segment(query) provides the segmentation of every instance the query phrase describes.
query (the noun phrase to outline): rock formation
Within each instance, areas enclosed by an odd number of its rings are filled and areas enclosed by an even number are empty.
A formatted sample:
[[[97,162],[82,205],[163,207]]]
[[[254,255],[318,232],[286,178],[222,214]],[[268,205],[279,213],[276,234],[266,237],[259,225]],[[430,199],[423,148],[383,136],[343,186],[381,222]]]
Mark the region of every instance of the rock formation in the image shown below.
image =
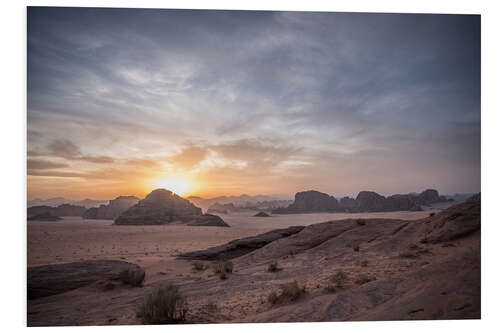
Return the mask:
[[[30,217],[43,214],[47,215],[58,216],[82,216],[86,209],[86,208],[82,206],[78,206],[67,204],[63,204],[56,207],[46,206],[32,206],[27,209],[27,216]]]
[[[254,215],[254,217],[271,217],[270,215],[265,212],[262,211]]]
[[[481,193],[476,193],[478,194],[475,194],[469,197],[466,201],[467,202],[479,202],[480,204],[481,200]]]
[[[439,195],[437,191],[432,189],[428,189],[419,194],[397,194],[386,197],[372,191],[360,191],[356,198],[342,197],[339,202],[333,197],[327,194],[315,191],[297,192],[294,203],[285,208],[275,209],[272,213],[281,214],[300,213],[323,212],[377,212],[400,211],[417,211],[422,210],[421,205],[430,205],[436,203],[454,201]]]
[[[136,286],[140,285],[144,279],[145,273],[138,265],[118,260],[91,260],[71,263],[29,267],[27,273],[27,290],[28,299],[34,299],[58,294],[86,286],[101,280],[115,281],[119,281]]]
[[[57,221],[63,219],[57,216],[53,216],[51,213],[47,212],[39,214],[30,216],[26,219],[29,221],[31,220],[42,221]]]
[[[152,225],[175,224],[179,224],[201,226],[228,226],[220,217],[208,214],[203,215],[201,209],[197,207],[187,200],[165,189],[158,189],[151,192],[147,197],[125,211],[115,220],[115,224],[120,225]]]
[[[285,208],[279,208],[273,211],[273,213],[283,214],[296,213],[321,212],[331,212],[340,211],[341,209],[337,200],[333,197],[321,192],[310,190],[311,191],[300,192],[296,193],[295,200],[292,204]]]
[[[88,219],[107,219],[114,220],[129,208],[138,203],[140,199],[134,196],[120,196],[112,200],[110,200],[108,205],[101,205],[98,207],[91,208],[86,211],[82,216],[83,218]]]
[[[178,256],[179,259],[215,260],[227,260],[238,257],[263,247],[268,244],[276,240],[288,237],[301,231],[306,227],[303,226],[296,226],[282,229],[278,229],[255,236],[234,240],[226,244],[203,250],[185,253]]]
[[[233,203],[230,203],[222,204],[215,202],[217,203],[212,204],[207,210],[207,213],[211,214],[216,213],[223,214],[227,214],[228,212],[235,211],[236,209]]]

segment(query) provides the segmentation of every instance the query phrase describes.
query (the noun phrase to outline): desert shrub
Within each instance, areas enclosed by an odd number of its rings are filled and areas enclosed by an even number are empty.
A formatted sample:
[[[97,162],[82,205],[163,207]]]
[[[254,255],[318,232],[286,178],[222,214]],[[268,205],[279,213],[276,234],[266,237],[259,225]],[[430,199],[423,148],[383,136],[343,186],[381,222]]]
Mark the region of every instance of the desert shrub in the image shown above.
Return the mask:
[[[336,273],[330,277],[327,286],[325,287],[325,291],[329,293],[335,292],[339,290],[345,289],[345,283],[348,277],[346,273],[341,270]]]
[[[219,261],[215,263],[214,263],[213,267],[214,273],[219,274],[223,272],[226,273],[232,273],[233,269],[233,263],[230,261]]]
[[[198,271],[202,271],[207,269],[207,267],[204,263],[196,261],[197,262],[193,262],[192,265],[194,269],[194,270]]]
[[[376,278],[372,276],[361,274],[363,275],[359,275],[357,279],[355,281],[356,284],[360,285],[376,280]]]
[[[360,247],[357,243],[356,245],[352,245],[354,246],[352,247],[355,252],[359,252],[360,248]]]
[[[276,292],[272,292],[268,297],[268,301],[273,305],[296,301],[305,294],[305,287],[300,287],[297,281],[295,280],[291,282],[280,285],[281,293],[277,296]]]
[[[203,306],[206,311],[212,313],[217,311],[218,309],[218,308],[215,302],[211,300],[210,300]]]
[[[365,221],[362,219],[358,219],[357,218],[356,223],[361,226],[366,225],[366,221]]]
[[[360,266],[363,267],[367,267],[368,265],[368,260],[364,260],[360,262]]]
[[[279,298],[276,292],[275,291],[271,292],[268,296],[268,302],[274,305],[275,304],[278,302]]]
[[[179,291],[178,287],[171,285],[166,285],[168,286],[158,289],[147,297],[144,302],[139,308],[137,312],[137,317],[140,318],[143,324],[172,324],[184,322],[188,311],[188,307],[186,299]]]
[[[140,286],[142,283],[145,277],[145,272],[141,270],[136,270],[126,269],[122,271],[121,271],[119,275],[119,280],[124,283],[127,284],[134,286]]]
[[[401,258],[406,258],[411,259],[418,258],[419,256],[417,252],[408,250],[406,251],[400,252],[398,256]]]
[[[279,268],[277,262],[275,261],[276,262],[271,262],[268,266],[267,271],[270,272],[277,272],[281,270],[281,268]]]
[[[433,212],[429,214],[430,217],[435,216],[435,213]]]
[[[227,278],[227,273],[224,271],[220,271],[222,272],[218,273],[218,275],[221,281],[222,280],[226,280]]]

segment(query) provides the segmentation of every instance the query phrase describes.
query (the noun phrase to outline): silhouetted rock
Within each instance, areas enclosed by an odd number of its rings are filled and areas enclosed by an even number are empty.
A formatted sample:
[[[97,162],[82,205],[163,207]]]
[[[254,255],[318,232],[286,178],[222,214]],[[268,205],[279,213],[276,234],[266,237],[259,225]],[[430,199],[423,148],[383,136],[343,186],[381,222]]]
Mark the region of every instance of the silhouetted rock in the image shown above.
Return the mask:
[[[444,196],[440,196],[437,190],[433,189],[428,189],[418,195],[415,199],[417,204],[426,206],[431,205],[435,203],[446,202],[450,202],[454,200],[452,199],[448,199]]]
[[[285,208],[279,208],[273,211],[273,213],[283,214],[294,213],[324,212],[333,212],[341,210],[338,201],[333,197],[321,192],[310,190],[311,191],[300,192],[296,193],[295,200],[292,204]]]
[[[187,200],[165,189],[158,189],[151,192],[147,197],[125,211],[115,220],[115,224],[122,225],[152,225],[175,224],[179,224],[201,226],[228,226],[220,217],[208,214],[202,215],[201,209],[197,207]]]
[[[387,211],[421,211],[422,209],[416,202],[414,196],[407,194],[396,194],[386,198],[386,207]]]
[[[101,280],[119,280],[127,284],[138,285],[144,280],[145,272],[138,265],[118,260],[92,260],[61,264],[49,265],[33,267],[29,267],[27,273],[27,290],[28,299],[34,299],[58,294],[86,286]],[[134,279],[127,279],[132,276]]]
[[[81,206],[77,206],[69,204],[63,204],[56,207],[46,206],[32,206],[27,209],[27,216],[30,217],[36,215],[45,214],[49,214],[53,216],[82,216],[86,209],[85,207]]]
[[[352,198],[348,197],[344,197],[340,199],[340,206],[347,212],[355,212],[357,208],[356,200]]]
[[[299,232],[305,228],[304,226],[295,226],[283,229],[278,229],[255,236],[234,240],[224,245],[213,247],[206,250],[197,251],[185,253],[178,256],[179,259],[215,260],[227,260],[241,256],[260,248],[276,240],[288,237]]]
[[[233,203],[219,204],[221,203],[214,203],[207,209],[207,213],[211,214],[215,213],[226,214],[229,212],[236,210],[236,209]]]
[[[57,221],[63,219],[57,216],[54,216],[50,213],[46,212],[40,214],[31,216],[26,219],[28,220],[47,221]]]
[[[256,214],[255,213],[254,217],[271,217],[270,215],[265,212],[260,212]]]
[[[110,219],[112,220],[116,218],[129,208],[138,203],[140,199],[134,196],[120,196],[113,200],[110,200],[108,205],[101,205],[96,208],[91,208],[86,211],[82,216],[83,218],[90,219]]]
[[[376,212],[387,211],[387,202],[385,197],[378,194],[378,193],[371,191],[361,191],[356,198],[357,211],[362,212]]]
[[[479,202],[480,204],[481,200],[481,193],[476,193],[478,194],[475,194],[470,197],[465,201],[467,202]]]

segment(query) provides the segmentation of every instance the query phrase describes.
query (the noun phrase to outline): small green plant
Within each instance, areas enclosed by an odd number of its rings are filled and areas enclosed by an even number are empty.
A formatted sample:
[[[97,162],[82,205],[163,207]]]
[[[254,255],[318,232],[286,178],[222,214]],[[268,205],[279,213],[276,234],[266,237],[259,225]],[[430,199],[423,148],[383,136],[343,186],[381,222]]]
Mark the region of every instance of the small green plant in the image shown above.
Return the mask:
[[[305,294],[305,287],[301,287],[295,279],[293,282],[286,283],[280,285],[281,292],[278,296],[274,290],[268,297],[268,301],[273,305],[281,304],[295,301]]]
[[[279,268],[277,262],[275,261],[276,262],[271,262],[268,266],[267,271],[270,272],[277,272],[281,270],[281,268]]]
[[[186,299],[179,291],[178,287],[172,285],[168,285],[165,287],[158,289],[147,297],[136,313],[137,317],[140,318],[143,324],[172,324],[184,322],[188,311],[188,305]]]
[[[207,267],[204,263],[196,261],[192,263],[193,269],[197,271],[203,271],[207,269]]]
[[[377,279],[373,276],[366,275],[362,274],[363,275],[359,275],[357,279],[355,281],[356,284],[361,285],[365,284],[372,281],[376,280]]]

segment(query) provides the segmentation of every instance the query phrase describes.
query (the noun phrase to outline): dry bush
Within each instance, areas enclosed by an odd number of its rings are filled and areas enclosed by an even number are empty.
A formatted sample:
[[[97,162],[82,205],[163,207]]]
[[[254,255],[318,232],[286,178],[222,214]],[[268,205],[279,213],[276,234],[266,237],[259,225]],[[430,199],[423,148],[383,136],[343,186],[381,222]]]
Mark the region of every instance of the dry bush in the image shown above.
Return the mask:
[[[203,271],[207,269],[208,268],[204,263],[200,262],[193,262],[192,265],[194,270],[199,271]]]
[[[356,223],[361,226],[366,225],[366,221],[362,219],[358,219],[357,218]]]
[[[348,278],[347,274],[341,270],[340,270],[329,278],[329,281],[325,289],[326,292],[329,293],[337,292],[339,290],[345,289],[345,283]]]
[[[268,301],[273,305],[281,304],[286,303],[293,302],[297,300],[306,293],[305,287],[300,287],[297,281],[295,280],[292,282],[279,285],[281,292],[278,296],[276,292],[272,292],[268,297]]]
[[[135,287],[140,286],[141,286],[143,281],[145,277],[145,273],[146,272],[137,270],[126,269],[122,271],[121,271],[119,275],[119,280],[124,283]]]
[[[138,318],[141,318],[142,324],[170,324],[181,323],[185,321],[188,310],[187,302],[184,296],[179,291],[178,287],[172,285],[168,285],[165,287],[158,289],[147,297],[136,313]]]
[[[375,280],[377,279],[373,276],[366,275],[362,274],[363,275],[359,275],[355,282],[356,284],[361,285]]]
[[[277,262],[275,261],[276,262],[271,262],[268,266],[267,271],[270,272],[277,272],[281,270],[281,268],[279,268]]]
[[[367,267],[369,262],[367,261],[369,260],[364,260],[360,262],[360,266],[363,267]]]
[[[352,245],[354,246],[352,247],[355,252],[359,252],[360,248],[360,247],[357,243],[356,245]]]

